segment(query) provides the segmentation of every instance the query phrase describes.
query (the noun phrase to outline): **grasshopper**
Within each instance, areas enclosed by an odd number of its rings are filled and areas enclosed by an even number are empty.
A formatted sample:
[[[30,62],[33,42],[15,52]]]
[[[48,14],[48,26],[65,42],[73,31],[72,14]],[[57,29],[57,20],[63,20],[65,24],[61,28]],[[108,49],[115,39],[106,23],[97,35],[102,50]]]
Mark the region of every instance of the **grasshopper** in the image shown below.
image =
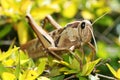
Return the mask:
[[[86,43],[92,50],[93,60],[96,52],[96,51],[94,46],[89,42],[91,42],[91,38],[95,35],[93,35],[93,31],[92,24],[91,25],[90,21],[86,20],[76,21],[69,23],[64,27],[62,27],[50,16],[46,16],[45,20],[49,21],[56,29],[49,33],[48,33],[44,30],[43,29],[43,28],[38,26],[35,22],[31,15],[30,14],[26,14],[28,15],[26,16],[28,20],[28,22],[36,34],[38,38],[35,39],[22,46],[21,49],[28,52],[30,57],[35,58],[43,56],[48,56],[49,54],[50,53],[57,58],[61,60],[63,59],[58,55],[62,53],[61,51],[68,51],[75,56],[75,57],[80,63],[81,65],[82,63],[80,58],[79,60],[79,57],[75,55],[72,51],[76,49],[80,49],[82,53],[83,57],[84,55],[83,47]],[[35,53],[37,54],[34,54]]]

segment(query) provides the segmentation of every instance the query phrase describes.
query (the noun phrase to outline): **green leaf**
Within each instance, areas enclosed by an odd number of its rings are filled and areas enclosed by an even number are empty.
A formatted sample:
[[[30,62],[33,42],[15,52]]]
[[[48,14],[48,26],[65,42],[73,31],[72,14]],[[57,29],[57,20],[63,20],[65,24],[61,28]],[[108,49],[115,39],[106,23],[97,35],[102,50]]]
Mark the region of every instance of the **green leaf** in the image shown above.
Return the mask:
[[[0,76],[3,72],[7,72],[8,71],[7,68],[3,67],[5,66],[0,63]]]
[[[14,51],[16,51],[20,48],[18,47],[13,47],[15,48],[11,49],[4,53],[0,55],[0,61],[4,60],[5,59],[14,53],[16,52]]]
[[[12,49],[15,43],[16,39],[15,37],[12,41],[12,43],[10,45],[8,50]]]
[[[84,77],[81,77],[80,75],[79,80],[89,80]]]
[[[57,75],[59,76],[51,77],[50,80],[63,80],[65,76],[66,75]]]
[[[83,67],[82,71],[81,76],[88,76],[93,70],[95,66],[101,59],[102,58],[100,58],[96,60],[91,62],[86,63]]]
[[[12,28],[12,25],[11,24],[7,24],[1,29],[0,30],[0,40],[2,38],[10,32]]]
[[[18,57],[18,61],[15,71],[16,80],[19,79],[20,71],[20,55],[17,50],[17,54],[19,54]]]
[[[78,71],[74,69],[70,69],[66,67],[63,67],[58,70],[63,73],[68,75],[69,74],[79,73],[78,72]]]
[[[106,64],[109,69],[114,76],[117,77],[116,75],[117,73],[112,67],[112,65],[111,67],[108,63]]]
[[[70,68],[77,70],[75,71],[80,71],[80,64],[74,57],[73,59],[70,65],[69,64]]]
[[[98,42],[98,51],[97,56],[104,59],[108,58],[109,55],[108,54],[106,50],[106,46],[107,48],[106,44],[105,44],[102,42]]]
[[[47,59],[45,58],[40,58],[40,64],[38,66],[38,70],[37,71],[40,76],[45,69],[45,67]]]
[[[102,17],[99,21],[95,22],[104,26],[108,26],[108,27],[112,25],[113,23],[113,22],[112,18],[106,15],[107,16]]]

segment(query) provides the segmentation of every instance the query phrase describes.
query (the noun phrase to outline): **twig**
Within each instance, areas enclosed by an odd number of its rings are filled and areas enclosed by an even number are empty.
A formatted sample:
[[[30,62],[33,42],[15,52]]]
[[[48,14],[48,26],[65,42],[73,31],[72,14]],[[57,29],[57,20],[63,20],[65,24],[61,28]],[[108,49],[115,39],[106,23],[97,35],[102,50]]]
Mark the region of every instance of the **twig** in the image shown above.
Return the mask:
[[[101,77],[106,78],[112,80],[118,80],[116,78],[107,76],[101,74],[97,74],[95,75]]]

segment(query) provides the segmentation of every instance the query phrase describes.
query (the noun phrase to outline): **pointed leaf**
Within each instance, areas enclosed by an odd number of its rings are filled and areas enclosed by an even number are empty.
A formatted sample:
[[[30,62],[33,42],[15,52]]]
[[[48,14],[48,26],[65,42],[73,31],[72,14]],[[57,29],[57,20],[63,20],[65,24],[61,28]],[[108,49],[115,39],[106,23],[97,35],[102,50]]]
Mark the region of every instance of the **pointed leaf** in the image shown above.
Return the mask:
[[[0,60],[1,61],[5,59],[14,53],[15,53],[16,50],[18,50],[18,47],[14,47],[16,48],[11,49],[6,52],[2,54],[1,53]]]
[[[112,65],[111,67],[108,63],[106,64],[109,69],[114,76],[117,77],[116,75],[117,73],[112,67]]]
[[[83,67],[83,70],[81,74],[83,76],[88,76],[93,70],[95,66],[101,59],[102,58],[100,58],[96,60],[91,62],[86,63]]]
[[[120,67],[117,71],[117,74],[116,75],[119,80],[120,78]]]

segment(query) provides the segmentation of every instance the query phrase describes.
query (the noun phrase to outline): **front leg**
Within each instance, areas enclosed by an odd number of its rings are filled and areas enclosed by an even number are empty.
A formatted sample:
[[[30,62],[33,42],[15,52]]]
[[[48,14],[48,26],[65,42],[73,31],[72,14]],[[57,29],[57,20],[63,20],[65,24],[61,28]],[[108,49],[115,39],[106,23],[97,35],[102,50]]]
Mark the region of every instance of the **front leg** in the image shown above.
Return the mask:
[[[95,47],[89,42],[87,43],[88,45],[92,50],[92,60],[94,60],[96,53]]]

